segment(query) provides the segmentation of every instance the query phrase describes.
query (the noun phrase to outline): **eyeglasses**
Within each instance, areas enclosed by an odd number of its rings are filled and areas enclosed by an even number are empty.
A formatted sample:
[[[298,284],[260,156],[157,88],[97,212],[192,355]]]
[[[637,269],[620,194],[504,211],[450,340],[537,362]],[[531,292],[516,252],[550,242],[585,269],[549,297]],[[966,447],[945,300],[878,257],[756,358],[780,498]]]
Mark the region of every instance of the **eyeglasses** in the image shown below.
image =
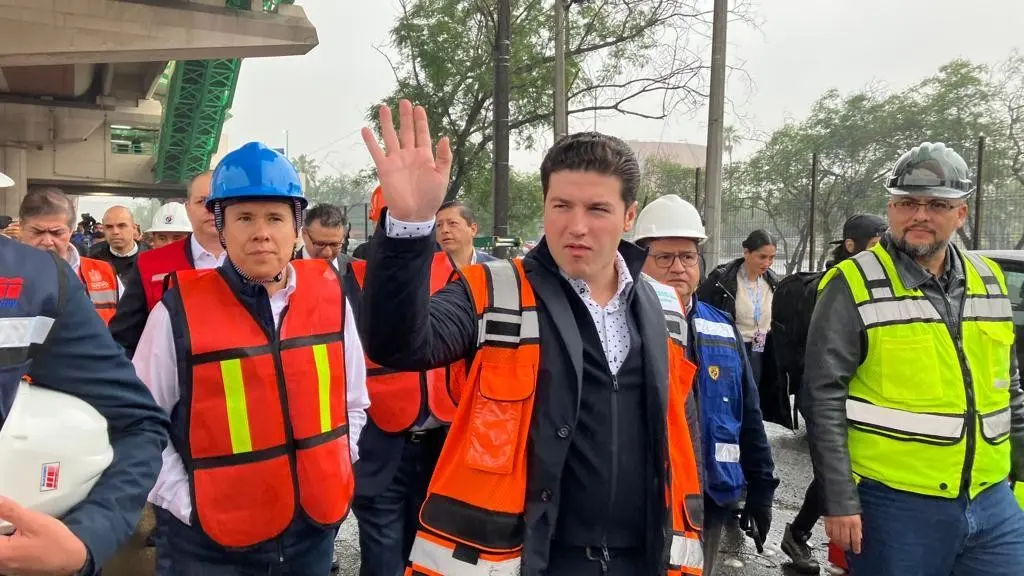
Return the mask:
[[[946,214],[959,206],[961,204],[956,204],[950,201],[937,199],[930,200],[926,202],[921,202],[907,198],[903,198],[892,202],[893,207],[902,212],[911,213],[916,213],[920,207],[924,207],[927,212],[933,214]]]
[[[323,242],[312,240],[311,243],[312,245],[321,250],[339,250],[342,248],[343,242],[330,243],[328,242]]]
[[[663,269],[668,269],[672,267],[677,258],[683,266],[691,268],[696,266],[699,261],[699,253],[695,252],[680,252],[678,253],[653,253],[649,255],[653,260],[656,267]]]

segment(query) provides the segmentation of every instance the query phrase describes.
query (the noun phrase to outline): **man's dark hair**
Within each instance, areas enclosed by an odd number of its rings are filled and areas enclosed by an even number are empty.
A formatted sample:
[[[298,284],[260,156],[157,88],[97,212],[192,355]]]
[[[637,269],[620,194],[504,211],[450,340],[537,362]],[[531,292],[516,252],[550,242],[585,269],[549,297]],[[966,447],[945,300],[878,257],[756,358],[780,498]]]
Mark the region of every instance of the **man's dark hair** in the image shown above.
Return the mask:
[[[622,184],[621,191],[622,198],[627,208],[635,202],[641,177],[640,166],[632,149],[621,139],[596,132],[582,132],[566,136],[556,142],[547,152],[540,168],[544,199],[547,195],[551,175],[556,172],[569,171],[594,172],[619,178]]]
[[[471,208],[458,200],[454,200],[443,203],[437,211],[439,213],[444,210],[452,208],[458,208],[460,216],[466,221],[467,225],[471,226],[477,223],[475,216]]]
[[[339,207],[335,205],[326,203],[321,203],[306,211],[303,226],[308,228],[312,224],[318,222],[322,227],[329,228],[347,227],[347,220],[343,210]]]
[[[73,201],[61,189],[54,187],[47,187],[30,191],[22,200],[19,211],[19,219],[23,221],[27,218],[43,216],[64,215],[70,230],[74,231],[76,227],[75,221],[76,211]]]

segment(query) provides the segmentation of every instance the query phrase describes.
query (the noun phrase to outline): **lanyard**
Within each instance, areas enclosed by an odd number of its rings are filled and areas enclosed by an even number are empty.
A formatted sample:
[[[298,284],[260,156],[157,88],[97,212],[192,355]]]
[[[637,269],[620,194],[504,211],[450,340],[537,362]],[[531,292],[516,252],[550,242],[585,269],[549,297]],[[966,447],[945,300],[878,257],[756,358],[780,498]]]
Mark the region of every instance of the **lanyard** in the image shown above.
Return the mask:
[[[740,272],[744,283],[744,287],[751,302],[753,307],[753,316],[755,329],[759,329],[760,321],[762,314],[762,281],[759,275],[754,283],[756,287],[752,288],[745,269],[741,265]]]

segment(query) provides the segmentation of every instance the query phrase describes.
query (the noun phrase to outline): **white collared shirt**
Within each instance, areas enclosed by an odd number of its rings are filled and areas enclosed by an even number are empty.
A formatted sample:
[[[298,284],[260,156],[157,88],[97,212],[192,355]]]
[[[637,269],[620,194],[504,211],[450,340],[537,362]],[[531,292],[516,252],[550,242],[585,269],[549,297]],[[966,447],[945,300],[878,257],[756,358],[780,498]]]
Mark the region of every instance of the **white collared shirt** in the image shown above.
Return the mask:
[[[194,233],[190,237],[192,255],[194,267],[197,270],[211,269],[220,266],[224,262],[226,255],[226,250],[222,250],[218,256],[215,256],[204,248],[198,241]]]
[[[615,265],[618,278],[616,295],[603,308],[592,298],[590,287],[582,280],[570,278],[563,272],[564,276],[587,307],[601,342],[611,374],[616,374],[621,367],[630,349],[630,341],[625,293],[634,281],[622,255],[617,252]],[[397,238],[409,238],[426,236],[433,232],[435,220],[416,223],[393,219],[389,211],[386,216],[385,227],[387,236]],[[474,263],[477,257],[474,249]]]
[[[176,352],[169,314],[161,301],[151,311],[133,358],[133,364],[139,377],[148,387],[157,403],[170,415],[180,398]],[[351,307],[346,298],[344,337],[350,455],[353,463],[358,460],[358,441],[366,419],[365,410],[371,405],[366,386],[365,360]],[[188,479],[181,457],[172,444],[168,444],[162,455],[162,468],[148,499],[151,503],[168,511],[185,524],[189,524],[192,510]],[[290,263],[286,287],[269,297],[275,325],[279,325],[282,312],[296,288],[296,276]],[[198,268],[200,255],[193,245],[193,254]]]
[[[119,253],[108,243],[107,247],[110,254],[116,257],[123,258],[127,258],[137,254],[139,250],[139,245],[137,242],[133,242],[133,246],[132,249],[125,253]]]

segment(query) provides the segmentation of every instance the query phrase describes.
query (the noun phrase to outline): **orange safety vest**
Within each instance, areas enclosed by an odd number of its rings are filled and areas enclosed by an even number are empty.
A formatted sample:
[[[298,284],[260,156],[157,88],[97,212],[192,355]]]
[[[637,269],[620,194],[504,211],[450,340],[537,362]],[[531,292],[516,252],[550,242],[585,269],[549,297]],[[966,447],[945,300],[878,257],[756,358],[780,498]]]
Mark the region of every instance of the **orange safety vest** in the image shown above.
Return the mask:
[[[454,365],[421,372],[399,372],[383,367],[366,357],[367,388],[370,398],[370,406],[367,413],[377,427],[388,433],[403,433],[415,424],[420,413],[424,392],[430,414],[439,421],[448,425],[454,418],[461,389],[460,382],[464,380],[464,370],[459,370],[461,362]],[[430,283],[430,294],[435,293],[446,285],[453,276],[453,268],[450,260],[445,252],[441,251],[434,254],[431,268]],[[351,264],[354,277],[361,291],[364,287],[366,260],[356,260]]]
[[[420,515],[420,527],[413,544],[406,576],[424,574],[432,576],[519,575],[522,567],[525,501],[527,484],[527,450],[540,358],[539,327],[535,295],[523,272],[521,260],[485,262],[462,270],[471,290],[478,318],[480,344],[468,376],[469,389],[463,398],[436,467]],[[661,574],[672,576],[703,574],[703,557],[698,516],[703,497],[686,417],[685,403],[697,368],[685,358],[682,314],[666,310],[668,363],[667,460],[666,508],[667,562]]]
[[[116,310],[118,299],[118,289],[117,276],[112,265],[105,261],[84,257],[80,258],[79,276],[91,301],[100,317],[108,324],[114,315]]]
[[[297,284],[275,334],[269,335],[239,300],[218,270],[177,271],[175,281],[186,330],[185,370],[179,370],[187,427],[183,456],[194,501],[194,523],[216,543],[228,548],[253,546],[282,535],[300,511],[314,524],[325,527],[338,526],[349,512],[355,481],[350,458],[347,413],[344,326],[345,303],[339,276],[325,259],[292,261]]]

